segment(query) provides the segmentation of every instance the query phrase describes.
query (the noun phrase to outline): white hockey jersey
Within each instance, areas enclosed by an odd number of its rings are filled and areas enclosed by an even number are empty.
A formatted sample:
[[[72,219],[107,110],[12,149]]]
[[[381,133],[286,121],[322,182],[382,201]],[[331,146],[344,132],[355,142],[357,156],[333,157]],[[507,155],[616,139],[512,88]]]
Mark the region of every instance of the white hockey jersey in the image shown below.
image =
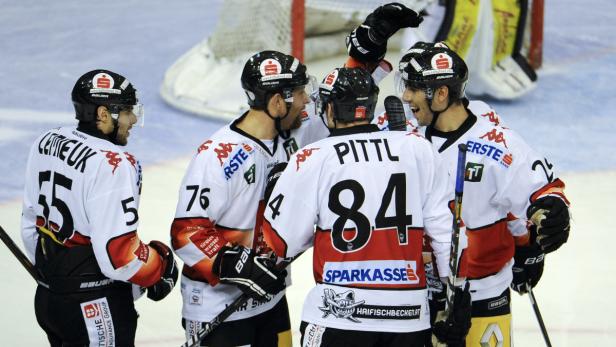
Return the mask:
[[[34,262],[39,233],[47,234],[54,241],[66,247],[91,246],[102,273],[111,279],[131,282],[147,288],[159,280],[163,270],[162,259],[155,250],[141,242],[136,233],[139,223],[138,212],[142,175],[141,167],[135,157],[110,142],[79,131],[74,127],[63,127],[50,130],[38,137],[30,150],[26,173],[22,220],[22,236],[29,258]]]
[[[302,320],[323,326],[353,330],[399,332],[419,331],[430,327],[426,285],[422,255],[422,243],[424,232],[431,236],[439,269],[445,277],[448,272],[448,262],[451,237],[452,214],[447,206],[453,195],[447,194],[446,168],[439,168],[440,161],[429,144],[422,136],[400,132],[381,132],[374,124],[332,131],[332,136],[302,148],[294,155],[276,184],[265,212],[264,232],[267,243],[280,256],[293,257],[313,245],[313,274],[317,285],[309,292],[304,305]]]
[[[235,285],[219,284],[217,276],[212,273],[212,266],[218,252],[227,243],[243,245],[258,250],[265,248],[261,231],[263,208],[263,197],[267,177],[272,167],[279,162],[287,162],[292,153],[305,144],[327,136],[328,130],[319,118],[307,112],[302,112],[302,127],[292,131],[287,139],[278,138],[268,141],[258,140],[236,127],[238,119],[218,131],[198,148],[183,179],[174,221],[171,230],[172,245],[176,253],[185,263],[182,276],[183,317],[189,320],[204,322],[210,321],[227,305],[242,293]],[[267,302],[249,301],[241,308],[226,320],[236,320],[254,316],[270,309],[283,297],[283,291]]]
[[[469,108],[469,117],[457,131],[442,133],[431,127],[425,128],[425,136],[432,144],[448,167],[448,172],[455,177],[457,161],[458,144],[465,143],[468,149],[466,167],[462,215],[462,219],[466,227],[467,246],[465,250],[467,265],[467,276],[471,283],[471,294],[474,301],[498,296],[511,285],[513,258],[516,242],[528,242],[528,236],[526,228],[526,211],[531,202],[543,195],[557,191],[561,193],[565,185],[555,174],[551,163],[527,145],[525,141],[514,131],[494,124],[489,118],[479,119]],[[449,188],[453,191],[456,182],[450,181]],[[491,119],[500,119],[494,114]]]

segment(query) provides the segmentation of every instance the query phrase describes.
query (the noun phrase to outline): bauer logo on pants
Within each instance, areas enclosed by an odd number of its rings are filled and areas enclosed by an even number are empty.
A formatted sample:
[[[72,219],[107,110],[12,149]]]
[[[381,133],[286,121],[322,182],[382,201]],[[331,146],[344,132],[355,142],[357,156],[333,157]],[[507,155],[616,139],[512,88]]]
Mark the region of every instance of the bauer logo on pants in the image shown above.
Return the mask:
[[[89,346],[111,347],[115,346],[115,333],[110,308],[106,298],[104,297],[92,301],[81,303],[81,307],[82,313],[88,334],[90,343]]]

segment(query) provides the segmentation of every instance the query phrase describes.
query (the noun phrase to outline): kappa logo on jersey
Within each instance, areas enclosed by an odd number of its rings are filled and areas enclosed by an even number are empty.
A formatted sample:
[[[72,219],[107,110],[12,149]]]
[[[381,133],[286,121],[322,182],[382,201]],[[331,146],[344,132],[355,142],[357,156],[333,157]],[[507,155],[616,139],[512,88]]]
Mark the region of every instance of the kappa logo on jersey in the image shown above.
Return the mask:
[[[289,159],[291,155],[295,153],[299,148],[296,141],[294,137],[291,137],[283,143],[284,150],[287,155],[287,159]]]
[[[229,156],[229,155],[233,150],[234,146],[238,145],[234,143],[219,143],[218,147],[213,150],[216,154],[221,166],[223,166],[224,162]]]
[[[513,161],[513,156],[509,153],[504,154],[502,150],[491,145],[473,141],[469,140],[466,144],[467,146],[467,151],[488,157],[502,165],[507,168],[510,166]]]
[[[255,179],[256,175],[255,176],[256,168],[255,164],[254,164],[244,173],[244,177],[246,181],[248,184],[252,184],[255,183]]]
[[[245,162],[249,157],[252,152],[246,152],[244,148],[240,148],[234,156],[229,160],[227,164],[223,169],[225,174],[225,177],[228,181],[233,175]],[[251,149],[253,148],[247,147]]]
[[[504,137],[503,132],[497,132],[497,129],[493,129],[480,137],[482,139],[487,138],[488,141],[490,141],[498,143],[503,143],[503,144],[507,149],[508,147],[506,141]]]
[[[139,188],[139,192],[141,192],[142,180],[142,171],[141,166],[134,156],[128,152],[124,152],[124,154],[129,162],[133,167],[135,170],[137,174],[137,181],[136,183]]]
[[[296,158],[296,171],[298,171],[301,163],[306,161],[308,157],[312,156],[313,151],[319,150],[319,148],[311,148],[307,149],[303,149],[301,153],[297,153]]]
[[[110,164],[113,168],[112,173],[114,174],[117,168],[122,160],[119,156],[119,153],[111,151],[102,150],[100,151],[106,153],[106,157],[108,160],[108,164]]]
[[[419,284],[419,278],[416,273],[416,261],[390,260],[386,261],[360,261],[338,262],[327,262],[324,267],[323,283],[335,284]]]
[[[474,182],[480,182],[481,180],[484,167],[484,165],[482,164],[475,163],[471,162],[467,162],[465,174],[465,181]]]
[[[365,300],[355,302],[355,293],[351,290],[338,294],[333,289],[324,289],[323,302],[323,307],[318,307],[323,313],[323,318],[333,315],[333,317],[347,319],[356,323],[361,323],[358,319],[353,316],[357,307],[365,302]]]
[[[498,126],[500,124],[500,120],[498,116],[494,111],[490,111],[490,112],[481,115],[481,116],[488,119],[489,122],[493,124]]]
[[[205,150],[209,149],[209,145],[212,144],[212,140],[208,140],[204,142],[204,143],[199,146],[197,150],[198,154]]]

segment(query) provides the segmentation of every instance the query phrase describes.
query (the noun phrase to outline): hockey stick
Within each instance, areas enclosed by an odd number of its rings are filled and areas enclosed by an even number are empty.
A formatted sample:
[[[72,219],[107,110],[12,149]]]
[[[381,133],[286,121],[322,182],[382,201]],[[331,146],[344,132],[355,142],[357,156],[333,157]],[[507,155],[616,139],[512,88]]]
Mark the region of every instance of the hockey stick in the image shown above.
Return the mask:
[[[238,297],[214,318],[210,322],[204,323],[204,325],[197,333],[192,335],[181,347],[195,347],[199,346],[201,341],[210,334],[234,312],[250,298],[249,294],[243,293]],[[284,260],[279,265],[279,269],[283,269],[290,265],[293,261],[303,254],[303,251],[295,256]]]
[[[45,286],[47,286],[40,281],[40,277],[34,268],[33,264],[30,261],[17,245],[14,242],[4,229],[0,225],[0,238],[3,242],[9,249],[17,259],[33,278],[36,282]]]
[[[402,101],[398,97],[390,95],[386,97],[384,101],[384,105],[386,112],[388,120],[388,126],[390,131],[405,131],[407,127],[406,118]]]
[[[464,144],[458,144],[458,157],[456,175],[455,195],[454,206],[454,217],[452,231],[452,235],[450,251],[450,259],[449,263],[450,273],[448,277],[447,296],[446,307],[445,312],[447,317],[452,318],[454,301],[455,287],[459,265],[458,255],[459,247],[460,227],[462,223],[461,217],[463,192],[465,175],[465,169],[467,146]]]
[[[552,347],[550,339],[541,314],[535,297],[533,293],[531,285],[527,282],[526,286],[532,306],[538,322],[544,339],[547,347]]]

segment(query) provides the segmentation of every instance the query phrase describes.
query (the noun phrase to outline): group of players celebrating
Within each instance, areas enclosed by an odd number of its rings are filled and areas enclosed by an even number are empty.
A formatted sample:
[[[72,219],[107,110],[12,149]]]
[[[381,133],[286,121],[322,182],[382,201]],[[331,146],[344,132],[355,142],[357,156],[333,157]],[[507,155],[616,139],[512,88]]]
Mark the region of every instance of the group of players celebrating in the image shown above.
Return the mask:
[[[388,130],[387,114],[374,116],[382,76],[393,69],[384,59],[389,38],[401,28],[420,26],[422,16],[397,2],[378,7],[346,38],[349,57],[344,67],[332,69],[318,85],[298,58],[275,51],[256,52],[245,64],[241,78],[250,109],[199,145],[180,186],[178,204],[171,228],[171,248],[158,240],[145,245],[137,235],[141,169],[135,157],[124,150],[130,130],[142,114],[133,85],[125,77],[107,70],[90,71],[79,78],[72,93],[78,126],[52,129],[38,137],[29,154],[21,232],[28,254],[40,276],[35,301],[36,317],[52,346],[133,346],[137,322],[133,300],[145,292],[152,300],[161,300],[171,292],[179,275],[173,253],[181,258],[182,324],[190,340],[242,293],[250,298],[199,343],[203,346],[291,346],[291,325],[284,291],[289,282],[289,262],[313,246],[313,276],[316,283],[305,298],[300,329],[302,346],[480,346],[494,338],[503,346],[511,346],[510,288],[522,294],[537,284],[543,272],[544,256],[566,243],[569,232],[569,205],[562,182],[547,159],[533,150],[516,132],[503,126],[503,120],[484,103],[465,98],[468,69],[463,59],[443,43],[417,42],[401,59],[395,76],[400,96],[414,114],[403,131]],[[450,274],[454,192],[459,144],[466,145],[462,218],[457,273]],[[454,296],[447,306],[444,299],[447,285]]]

